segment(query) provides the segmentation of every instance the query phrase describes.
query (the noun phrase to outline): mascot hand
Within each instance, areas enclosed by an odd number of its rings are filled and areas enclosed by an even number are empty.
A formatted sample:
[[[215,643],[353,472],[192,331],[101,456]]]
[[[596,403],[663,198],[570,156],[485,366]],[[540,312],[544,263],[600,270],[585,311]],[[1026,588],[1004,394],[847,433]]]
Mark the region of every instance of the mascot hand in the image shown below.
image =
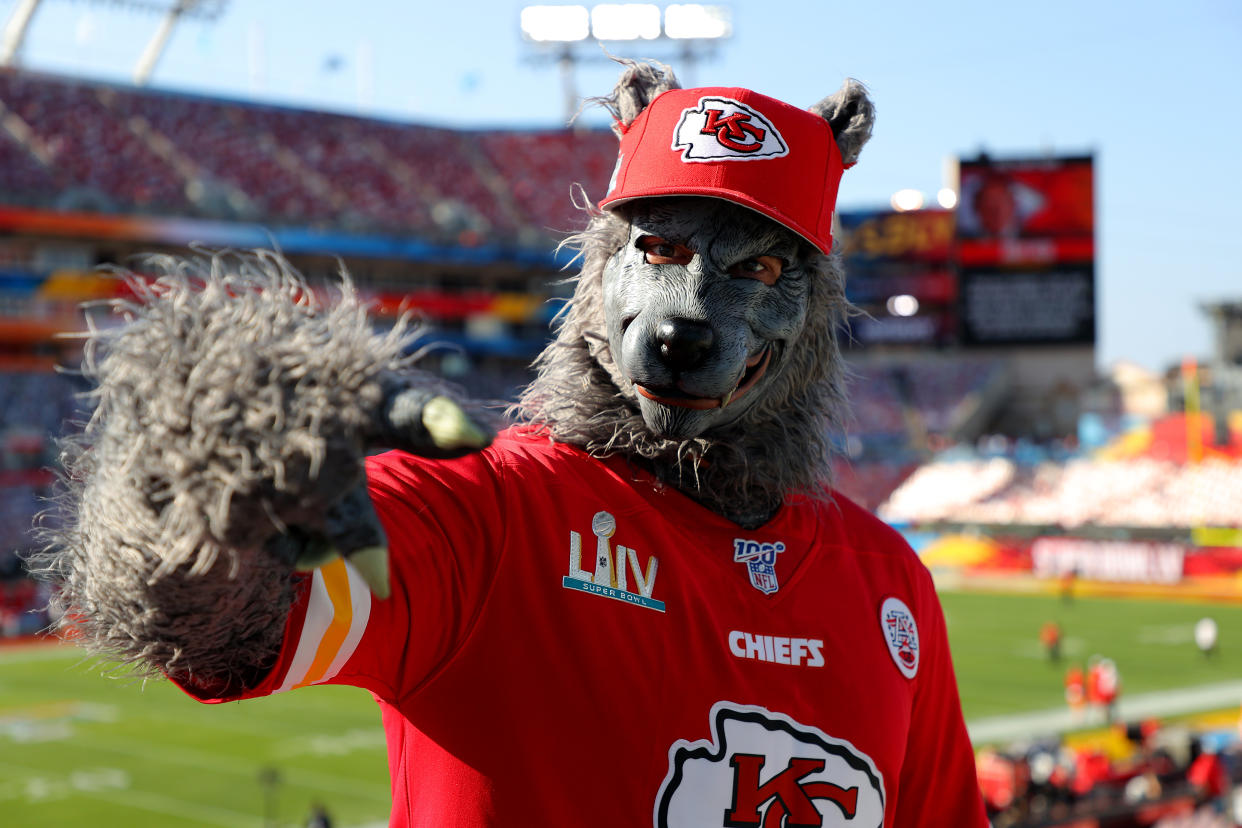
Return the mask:
[[[414,387],[404,380],[389,380],[385,385],[384,399],[378,411],[370,439],[372,445],[397,448],[426,457],[451,458],[480,450],[491,443],[491,430],[477,423],[452,399],[431,388]]]
[[[426,457],[453,458],[485,448],[491,443],[492,429],[478,423],[452,399],[432,389],[411,386],[399,379],[385,382],[384,400],[377,412],[368,441],[372,445],[396,448]],[[297,569],[307,571],[320,567],[340,556],[348,560],[378,598],[388,598],[390,591],[386,538],[364,484],[358,484],[328,508],[320,531],[309,531],[299,526],[272,539],[277,552],[293,559]]]

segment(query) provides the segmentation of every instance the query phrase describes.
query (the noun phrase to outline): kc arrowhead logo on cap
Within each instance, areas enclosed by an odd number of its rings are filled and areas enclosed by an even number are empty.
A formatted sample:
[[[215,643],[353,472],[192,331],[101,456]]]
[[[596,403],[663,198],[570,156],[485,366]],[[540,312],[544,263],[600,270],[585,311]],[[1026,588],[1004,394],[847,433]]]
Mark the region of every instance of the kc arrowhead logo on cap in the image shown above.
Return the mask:
[[[782,157],[788,154],[788,148],[780,134],[762,114],[733,99],[721,97],[702,97],[697,107],[685,109],[675,131],[672,148],[683,150],[682,160],[689,162],[707,162],[731,160],[747,160]]]
[[[618,127],[620,138],[618,162],[600,207],[610,211],[636,199],[675,196],[700,196],[727,200],[753,210],[781,224],[827,253],[832,249],[831,221],[844,164],[829,123],[820,115],[738,86],[667,90],[658,96],[627,125]],[[754,161],[763,163],[731,163],[737,161]]]

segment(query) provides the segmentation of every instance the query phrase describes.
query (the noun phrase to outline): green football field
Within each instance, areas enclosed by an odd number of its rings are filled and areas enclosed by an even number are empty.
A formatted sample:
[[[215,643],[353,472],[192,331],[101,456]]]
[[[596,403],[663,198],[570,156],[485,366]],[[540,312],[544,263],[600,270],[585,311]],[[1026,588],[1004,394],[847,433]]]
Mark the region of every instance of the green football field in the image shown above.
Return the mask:
[[[275,698],[220,706],[199,705],[168,684],[102,679],[99,668],[69,648],[23,647],[0,649],[0,826],[7,828],[158,826],[193,828],[200,826],[301,826],[315,801],[326,803],[339,827],[384,826],[388,808],[387,768],[378,713],[368,693],[348,688],[310,688]],[[1242,680],[1242,606],[1081,598],[1067,605],[1054,597],[951,593],[943,597],[967,719],[1061,706],[1066,664],[1098,654],[1117,661],[1126,695]],[[1220,651],[1209,660],[1195,650],[1192,625],[1206,614],[1216,618],[1221,634]],[[1056,620],[1064,630],[1065,662],[1049,664],[1039,643],[1039,629],[1048,620]]]
[[[1110,658],[1118,665],[1122,683],[1122,697],[1242,680],[1242,605],[1233,605],[1108,598],[1079,598],[1067,603],[1053,596],[949,593],[941,595],[948,626],[964,712],[968,720],[1003,714],[1064,706],[1064,674],[1072,662],[1083,666],[1092,655]],[[1199,618],[1213,617],[1219,630],[1218,649],[1209,659],[1194,645],[1194,627]],[[1062,628],[1062,661],[1050,662],[1040,641],[1040,628],[1050,620]]]
[[[70,648],[0,650],[0,826],[7,828],[58,828],[65,825],[98,828],[233,826],[302,825],[314,801],[325,803],[339,826],[385,826],[389,803],[387,767],[378,710],[368,693],[354,688],[316,687],[273,698],[215,706],[197,704],[171,685],[100,678],[100,670]],[[276,785],[261,783],[275,772]]]

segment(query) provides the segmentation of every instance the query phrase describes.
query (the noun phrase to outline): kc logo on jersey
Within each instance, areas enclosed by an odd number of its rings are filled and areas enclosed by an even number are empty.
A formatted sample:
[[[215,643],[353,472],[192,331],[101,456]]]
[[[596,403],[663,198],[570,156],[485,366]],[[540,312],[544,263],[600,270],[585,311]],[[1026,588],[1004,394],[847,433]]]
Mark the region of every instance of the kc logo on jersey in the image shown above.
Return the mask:
[[[905,603],[895,597],[889,597],[882,602],[880,610],[880,619],[881,629],[893,659],[899,670],[908,678],[914,678],[918,670],[920,649],[917,625],[913,615]]]
[[[884,818],[885,794],[883,780],[871,759],[847,741],[832,738],[818,729],[760,707],[718,701],[711,710],[711,741],[676,741],[669,750],[669,769],[659,791],[654,812],[655,828],[719,828],[723,826],[745,826],[749,828],[800,828],[823,827],[880,828]]]
[[[783,157],[788,154],[788,149],[781,135],[762,114],[732,99],[720,97],[703,97],[697,107],[684,110],[675,132],[672,149],[682,151],[682,160],[689,162],[709,162]]]
[[[747,564],[751,585],[765,594],[775,593],[779,588],[775,567],[776,555],[786,549],[784,542],[766,543],[743,539],[734,539],[734,561]]]
[[[596,540],[593,572],[582,567],[582,536],[577,532],[570,531],[568,574],[563,577],[563,587],[615,599],[662,612],[666,611],[664,602],[654,599],[653,595],[658,567],[658,559],[653,555],[648,557],[645,569],[641,568],[637,551],[618,544],[614,555],[610,540],[617,530],[615,516],[601,510],[593,516],[591,528]],[[630,590],[629,575],[633,576],[635,590]]]

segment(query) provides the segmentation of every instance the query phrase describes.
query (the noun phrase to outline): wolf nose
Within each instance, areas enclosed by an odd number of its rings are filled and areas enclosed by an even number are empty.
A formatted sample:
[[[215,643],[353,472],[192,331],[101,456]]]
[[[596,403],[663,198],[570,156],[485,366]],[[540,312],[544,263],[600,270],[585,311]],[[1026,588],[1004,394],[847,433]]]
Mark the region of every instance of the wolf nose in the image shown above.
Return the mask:
[[[714,335],[710,324],[690,319],[674,317],[663,320],[657,325],[656,334],[661,358],[673,370],[687,370],[698,366],[704,361],[714,341]]]

